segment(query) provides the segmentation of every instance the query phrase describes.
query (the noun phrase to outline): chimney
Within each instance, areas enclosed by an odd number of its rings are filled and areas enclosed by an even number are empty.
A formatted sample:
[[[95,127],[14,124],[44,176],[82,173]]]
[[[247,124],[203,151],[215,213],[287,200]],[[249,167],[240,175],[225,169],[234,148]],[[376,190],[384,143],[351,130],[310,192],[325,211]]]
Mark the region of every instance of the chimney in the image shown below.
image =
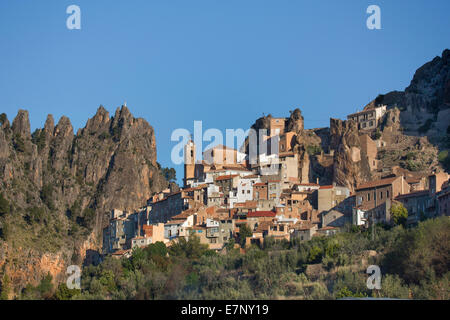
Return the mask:
[[[319,184],[319,177],[317,177],[316,180],[316,184]]]

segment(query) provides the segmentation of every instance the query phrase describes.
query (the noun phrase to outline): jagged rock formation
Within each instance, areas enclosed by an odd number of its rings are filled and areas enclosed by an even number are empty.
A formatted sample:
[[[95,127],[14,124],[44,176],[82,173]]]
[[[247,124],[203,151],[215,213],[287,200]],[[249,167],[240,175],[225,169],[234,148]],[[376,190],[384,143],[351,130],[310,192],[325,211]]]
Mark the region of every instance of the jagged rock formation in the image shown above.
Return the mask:
[[[380,95],[367,106],[378,104],[386,104],[390,110],[396,107],[401,110],[400,119],[404,134],[417,136],[422,135],[426,135],[431,142],[448,147],[448,136],[450,113],[450,50],[445,48],[441,57],[437,56],[431,61],[425,64],[417,70],[409,86],[403,91],[396,91],[390,92],[384,95]]]
[[[361,146],[357,124],[353,120],[346,121],[335,119],[330,119],[330,149],[334,150],[333,173],[332,181],[339,185],[348,187],[353,192],[355,187],[362,182],[370,180],[371,176],[369,164],[367,158],[367,156]]]
[[[291,112],[290,117],[286,121],[286,132],[295,132],[295,135],[292,141],[292,151],[298,155],[298,175],[300,182],[305,183],[309,183],[311,176],[310,167],[311,165],[310,156],[307,152],[306,148],[308,139],[308,135],[305,133],[304,126],[304,119],[299,108],[297,108]]]
[[[299,133],[303,132],[304,128],[304,117],[303,117],[300,109],[296,108],[291,114],[286,123],[286,131],[290,132],[291,131],[298,133]]]
[[[380,149],[380,159],[385,167],[399,166],[416,172],[425,171],[440,171],[444,168],[450,170],[450,158],[449,154],[450,138],[450,50],[445,49],[440,57],[436,57],[431,61],[425,64],[417,70],[409,86],[403,91],[395,91],[379,96],[364,108],[369,108],[379,104],[386,104],[388,109],[381,127],[381,139],[386,146]]]
[[[4,114],[0,119],[0,192],[10,204],[10,210],[0,218],[0,269],[5,268],[16,288],[20,288],[30,279],[35,282],[48,270],[57,278],[63,266],[82,262],[87,250],[95,250],[101,246],[101,230],[108,221],[108,212],[113,208],[131,210],[143,205],[152,194],[165,188],[168,184],[161,173],[157,162],[154,130],[144,119],[134,118],[126,107],[118,108],[113,117],[101,106],[87,124],[74,135],[70,119],[62,116],[55,127],[53,117],[49,114],[43,128],[31,133],[27,111],[20,110],[11,126]],[[33,270],[30,266],[39,265],[51,260],[53,265]]]

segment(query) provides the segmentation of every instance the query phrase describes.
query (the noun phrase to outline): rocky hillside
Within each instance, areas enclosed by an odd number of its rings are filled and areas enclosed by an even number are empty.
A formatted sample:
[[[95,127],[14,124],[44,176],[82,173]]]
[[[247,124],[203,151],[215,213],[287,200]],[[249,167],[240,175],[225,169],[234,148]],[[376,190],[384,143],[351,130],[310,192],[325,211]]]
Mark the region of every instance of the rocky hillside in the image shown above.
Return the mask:
[[[369,104],[366,108],[376,104],[386,104],[390,110],[396,107],[401,111],[400,118],[404,134],[419,136],[427,136],[431,142],[448,148],[448,138],[450,131],[450,50],[445,48],[441,57],[437,56],[431,61],[425,64],[417,70],[409,86],[403,91],[395,91],[379,96]]]
[[[36,282],[49,271],[56,278],[65,273],[65,266],[72,264],[80,264],[101,246],[101,230],[108,221],[108,212],[114,208],[129,210],[145,204],[150,195],[168,186],[157,162],[154,129],[143,119],[133,117],[127,107],[118,108],[112,118],[101,105],[94,117],[88,120],[86,126],[75,133],[68,117],[62,117],[55,126],[53,117],[49,114],[43,128],[31,133],[28,112],[21,109],[11,124],[4,113],[0,119],[0,273],[7,272],[16,290],[27,282]]]

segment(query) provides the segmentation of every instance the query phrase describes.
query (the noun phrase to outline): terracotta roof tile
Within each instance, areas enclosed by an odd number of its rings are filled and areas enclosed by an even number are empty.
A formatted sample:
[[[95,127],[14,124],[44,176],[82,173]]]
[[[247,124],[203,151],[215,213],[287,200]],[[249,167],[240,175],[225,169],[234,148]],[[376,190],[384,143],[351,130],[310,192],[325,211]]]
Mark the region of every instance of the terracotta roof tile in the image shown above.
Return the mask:
[[[357,187],[356,190],[371,188],[377,187],[380,186],[389,185],[391,184],[400,177],[392,177],[390,178],[382,179],[380,180],[370,181],[362,184]]]
[[[234,175],[228,175],[220,176],[216,178],[216,181],[227,180],[231,179],[235,177],[240,176],[236,174]]]
[[[255,211],[253,212],[249,212],[247,215],[247,217],[275,217],[276,215],[276,213],[272,211]]]

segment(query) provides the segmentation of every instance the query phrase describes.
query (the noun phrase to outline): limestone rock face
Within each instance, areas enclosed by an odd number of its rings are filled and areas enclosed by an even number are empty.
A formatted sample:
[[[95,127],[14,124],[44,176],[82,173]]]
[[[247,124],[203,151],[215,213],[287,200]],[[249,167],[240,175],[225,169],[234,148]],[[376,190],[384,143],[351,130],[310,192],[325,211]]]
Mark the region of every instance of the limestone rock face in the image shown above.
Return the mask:
[[[13,122],[12,126],[12,130],[15,135],[19,135],[23,138],[27,139],[31,138],[30,127],[29,116],[28,111],[23,110],[19,110],[17,115]]]
[[[72,125],[68,117],[61,117],[55,127],[53,116],[48,116],[43,129],[38,129],[31,135],[28,111],[20,110],[10,128],[8,120],[4,119],[0,127],[0,191],[11,205],[11,212],[0,219],[0,230],[15,230],[4,237],[0,237],[0,244],[22,243],[28,247],[20,252],[24,255],[15,254],[16,265],[23,265],[24,270],[15,269],[9,265],[11,250],[4,251],[4,257],[0,261],[0,270],[3,262],[11,271],[23,276],[14,277],[17,288],[27,283],[26,268],[49,259],[49,247],[40,240],[49,234],[49,239],[62,239],[51,248],[58,251],[51,253],[51,259],[58,259],[58,267],[53,268],[54,273],[63,268],[60,263],[68,265],[74,262],[71,255],[83,254],[87,251],[97,249],[101,246],[102,230],[108,221],[109,211],[115,208],[123,210],[132,210],[143,206],[153,193],[166,188],[168,184],[162,175],[157,160],[154,130],[144,119],[134,118],[126,107],[118,108],[113,117],[101,106],[95,115],[87,121],[86,126],[74,134]],[[34,234],[43,234],[31,242],[26,242],[33,237],[27,230],[17,227],[26,223]],[[77,261],[83,261],[84,257],[77,257]],[[38,280],[41,274],[37,274],[34,280]],[[62,255],[69,257],[62,260]]]
[[[400,117],[401,124],[405,134],[412,135],[425,135],[429,137],[430,141],[440,145],[444,142],[449,124],[448,118],[450,106],[450,50],[445,48],[441,57],[437,56],[431,61],[425,64],[417,70],[409,86],[403,91],[395,91],[379,96],[371,103],[380,104],[386,104],[389,110],[397,107],[401,110]],[[432,121],[429,126],[421,127],[428,121]]]
[[[334,150],[333,179],[332,179],[337,185],[346,186],[353,192],[356,186],[362,182],[367,181],[371,178],[370,167],[366,156],[362,150],[360,142],[357,124],[353,120],[346,121],[335,119],[330,119],[330,149]]]
[[[298,133],[303,131],[304,127],[304,119],[302,115],[301,110],[297,108],[292,112],[286,124],[287,130],[288,132],[292,131]]]

